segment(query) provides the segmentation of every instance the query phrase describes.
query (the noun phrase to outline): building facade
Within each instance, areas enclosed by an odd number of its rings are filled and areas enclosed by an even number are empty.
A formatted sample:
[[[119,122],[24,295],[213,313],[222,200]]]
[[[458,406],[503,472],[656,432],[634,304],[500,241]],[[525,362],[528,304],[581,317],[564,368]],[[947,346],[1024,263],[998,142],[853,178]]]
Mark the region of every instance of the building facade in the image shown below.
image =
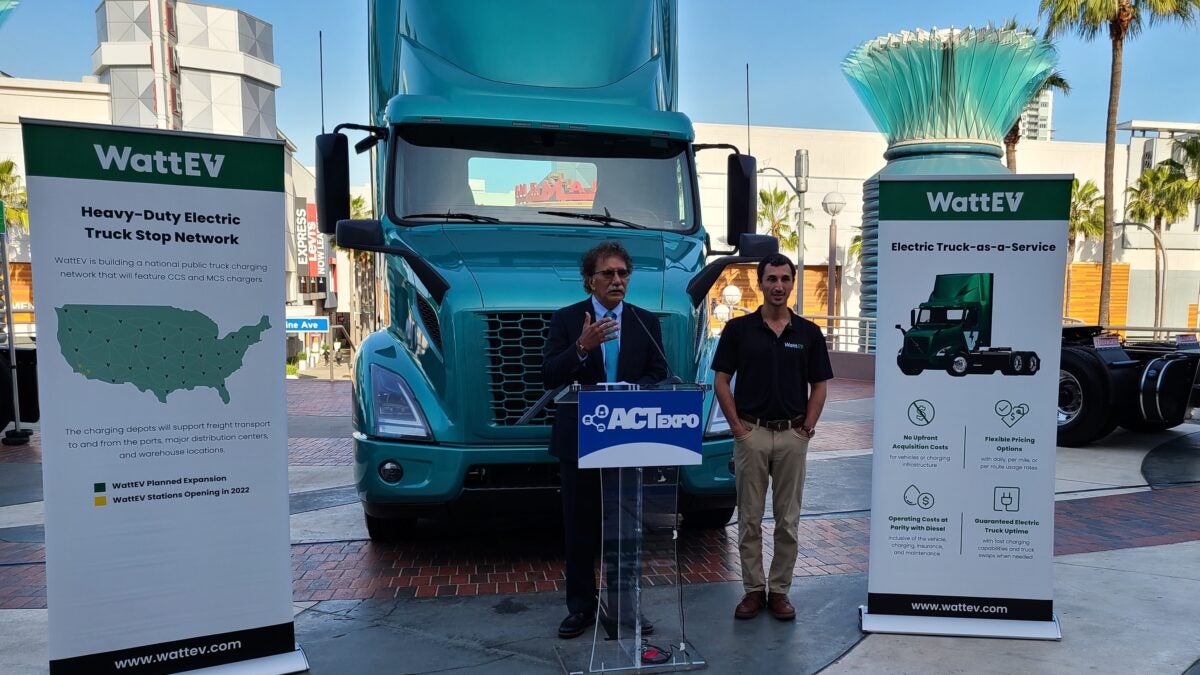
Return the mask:
[[[1042,141],[1049,141],[1053,139],[1053,90],[1044,90],[1033,100],[1023,110],[1019,119],[1020,135],[1023,140]]]
[[[836,220],[835,298],[839,316],[859,315],[858,267],[849,247],[862,222],[863,182],[885,166],[886,141],[880,133],[792,128],[750,127],[750,146],[759,163],[758,188],[791,192],[791,186],[770,169],[777,169],[791,178],[796,149],[808,149],[810,172],[805,200],[805,218],[812,226],[804,229],[805,314],[825,314],[830,217],[820,207],[824,196],[835,191],[843,196],[847,204]],[[1163,235],[1168,257],[1162,326],[1187,327],[1200,293],[1200,233],[1194,227],[1194,213]],[[1187,133],[1200,133],[1200,124],[1128,122],[1119,127],[1133,133],[1127,144],[1116,147],[1114,211],[1118,222],[1122,221],[1127,199],[1125,189],[1134,183],[1142,168],[1172,156],[1175,141]],[[1154,244],[1151,235],[1131,226],[1116,229],[1114,263],[1127,275],[1127,290],[1113,301],[1127,306],[1122,323],[1133,326],[1152,325],[1154,288]],[[1090,180],[1103,189],[1104,143],[1022,140],[1017,149],[1021,174],[1072,174],[1082,182]],[[714,249],[725,249],[725,154],[713,151],[697,153],[702,217]],[[698,143],[728,143],[743,148],[747,140],[746,126],[698,123],[695,127]],[[1098,263],[1101,259],[1101,241],[1079,241],[1075,263]],[[1087,320],[1086,308],[1074,307],[1071,313]],[[796,260],[796,250],[783,252]],[[1073,284],[1079,284],[1081,275],[1075,274]]]
[[[113,124],[284,140],[287,153],[285,168],[286,207],[283,217],[286,247],[285,279],[289,316],[331,315],[338,321],[337,274],[338,260],[328,239],[317,231],[314,172],[295,159],[296,145],[278,129],[276,119],[276,91],[281,84],[281,70],[274,62],[273,26],[241,10],[181,0],[104,0],[96,9],[98,46],[93,55],[94,76],[110,89],[111,119]]]

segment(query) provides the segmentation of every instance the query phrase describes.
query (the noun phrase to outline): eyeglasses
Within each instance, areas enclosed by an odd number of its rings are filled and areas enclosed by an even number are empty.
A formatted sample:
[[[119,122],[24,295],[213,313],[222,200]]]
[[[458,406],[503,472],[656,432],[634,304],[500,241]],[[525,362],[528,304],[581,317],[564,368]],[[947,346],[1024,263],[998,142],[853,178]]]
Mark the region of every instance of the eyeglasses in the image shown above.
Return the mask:
[[[614,278],[614,276],[624,279],[628,278],[632,274],[630,270],[622,268],[623,269],[608,269],[595,272],[595,275],[598,275],[610,280]]]

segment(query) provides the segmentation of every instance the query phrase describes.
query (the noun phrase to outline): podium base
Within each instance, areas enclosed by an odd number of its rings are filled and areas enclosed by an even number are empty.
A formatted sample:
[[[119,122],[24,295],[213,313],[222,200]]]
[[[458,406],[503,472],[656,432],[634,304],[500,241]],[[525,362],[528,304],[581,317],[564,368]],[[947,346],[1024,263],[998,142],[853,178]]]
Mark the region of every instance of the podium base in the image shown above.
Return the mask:
[[[863,632],[872,633],[912,634],[942,636],[1051,640],[1061,640],[1063,634],[1056,614],[1050,621],[1031,621],[921,616],[868,614],[866,606],[859,606],[860,627]]]
[[[561,648],[555,647],[556,652],[563,675],[586,675],[594,673],[619,673],[623,672],[656,673],[679,672],[706,669],[708,665],[706,660],[698,653],[693,645],[676,642],[672,643],[660,638],[651,637],[643,640],[640,663],[634,662],[621,650],[613,650],[612,661],[598,654],[594,656],[592,665],[585,669],[569,668]]]

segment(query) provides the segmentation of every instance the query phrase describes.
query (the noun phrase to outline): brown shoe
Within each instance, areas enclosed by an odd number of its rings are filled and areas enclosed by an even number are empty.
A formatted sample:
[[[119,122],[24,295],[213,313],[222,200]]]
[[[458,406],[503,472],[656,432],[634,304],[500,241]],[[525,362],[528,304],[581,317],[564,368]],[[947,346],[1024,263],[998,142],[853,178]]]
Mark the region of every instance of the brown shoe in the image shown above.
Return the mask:
[[[771,613],[775,619],[783,621],[795,620],[796,612],[786,593],[770,593],[767,602],[769,608]]]
[[[755,617],[766,605],[766,593],[763,591],[752,591],[746,593],[735,609],[735,617],[738,619],[750,619]]]

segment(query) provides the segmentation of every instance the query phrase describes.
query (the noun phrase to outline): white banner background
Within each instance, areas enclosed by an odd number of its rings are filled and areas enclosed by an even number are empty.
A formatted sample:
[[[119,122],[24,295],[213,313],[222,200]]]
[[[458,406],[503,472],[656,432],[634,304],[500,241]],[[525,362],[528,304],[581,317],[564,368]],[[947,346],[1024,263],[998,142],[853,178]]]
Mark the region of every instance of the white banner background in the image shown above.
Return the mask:
[[[951,598],[1051,600],[1052,578],[1056,404],[1067,223],[1041,220],[971,220],[968,213],[960,220],[882,220],[879,225],[879,297],[869,594],[912,596],[918,601]],[[929,299],[937,274],[991,273],[993,277],[992,347],[1037,352],[1042,366],[1036,375],[971,374],[954,378],[944,370],[928,370],[916,376],[903,375],[895,360],[904,340],[896,325],[910,327],[910,311]],[[1054,245],[1055,251],[936,251],[937,244],[1039,242]],[[1019,488],[1017,510],[995,511],[997,488]],[[996,410],[1001,401],[1027,406],[1027,413],[1010,427]],[[910,405],[924,400],[934,420],[923,427],[910,420]],[[893,244],[933,243],[936,250],[893,250]],[[976,519],[1035,521],[1039,524],[980,524]],[[978,191],[1003,190],[1003,185],[990,177]],[[954,616],[954,612],[930,611],[928,616]],[[984,528],[1027,532],[995,533]],[[879,612],[869,600],[870,614]]]
[[[284,378],[283,193],[277,192],[28,176],[37,316],[45,506],[51,661],[292,622],[288,504],[286,391]],[[162,404],[152,392],[139,390],[131,383],[107,383],[75,372],[59,350],[57,308],[69,304],[166,306],[202,312],[216,323],[219,338],[268,316],[270,325],[246,351],[240,368],[227,377],[228,405],[209,387],[173,391]],[[237,245],[115,240],[87,238],[84,227],[237,235]],[[254,283],[207,280],[74,279],[61,276],[64,271],[261,277]],[[236,214],[239,225],[147,222],[139,216],[143,210]],[[264,270],[150,268],[147,261],[262,265]],[[221,482],[119,489],[115,483],[220,476]],[[137,210],[132,222],[83,216],[83,207]],[[216,490],[220,495],[124,502],[121,497]],[[258,427],[172,431],[174,424],[266,423]],[[131,266],[65,262],[65,258],[132,260]],[[177,343],[179,363],[200,357],[195,345]],[[195,435],[234,435],[232,441],[192,441]],[[143,452],[181,449],[183,455],[139,456]],[[165,135],[149,140],[169,146],[173,139]],[[215,447],[222,451],[193,454],[187,450]],[[153,431],[134,433],[129,427],[153,427]],[[129,335],[129,349],[137,349],[137,338]]]

